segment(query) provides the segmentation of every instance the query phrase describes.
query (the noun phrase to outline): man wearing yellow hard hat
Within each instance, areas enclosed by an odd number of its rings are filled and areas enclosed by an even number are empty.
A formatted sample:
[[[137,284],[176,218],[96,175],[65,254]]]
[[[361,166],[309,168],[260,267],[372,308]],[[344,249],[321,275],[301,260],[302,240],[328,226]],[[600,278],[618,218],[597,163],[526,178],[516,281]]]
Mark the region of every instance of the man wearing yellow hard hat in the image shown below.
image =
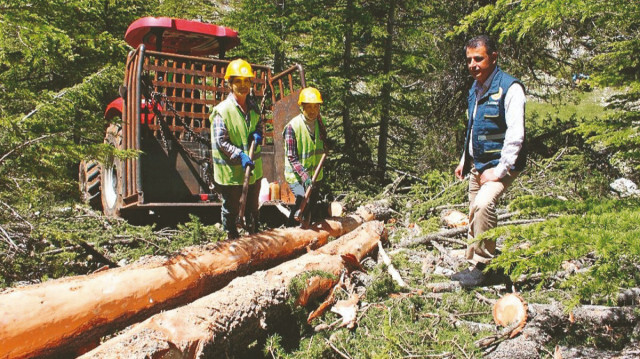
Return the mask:
[[[283,133],[285,152],[285,179],[296,198],[296,202],[289,218],[288,225],[292,226],[296,224],[294,216],[304,198],[306,189],[311,185],[312,177],[321,157],[325,150],[326,128],[320,116],[320,106],[323,102],[320,92],[316,88],[308,87],[300,91],[298,103],[301,107],[301,113],[295,117],[286,125]],[[309,221],[313,205],[319,197],[319,191],[313,189],[311,197],[302,214],[305,223]],[[321,181],[323,177],[323,172],[321,169],[315,181]]]
[[[259,109],[250,92],[254,75],[251,65],[246,61],[239,58],[230,62],[227,66],[224,78],[232,89],[228,97],[213,108],[210,118],[212,126],[212,157],[214,164],[214,179],[217,188],[223,199],[221,217],[223,226],[227,233],[229,239],[236,239],[239,235],[236,225],[238,215],[245,217],[248,230],[251,234],[257,232],[259,217],[258,198],[262,173],[261,145],[262,141],[262,126],[260,122]],[[253,168],[249,182],[249,187],[246,200],[246,209],[244,214],[238,212],[245,170],[248,165]],[[249,158],[249,149],[252,141],[256,142],[253,159]]]

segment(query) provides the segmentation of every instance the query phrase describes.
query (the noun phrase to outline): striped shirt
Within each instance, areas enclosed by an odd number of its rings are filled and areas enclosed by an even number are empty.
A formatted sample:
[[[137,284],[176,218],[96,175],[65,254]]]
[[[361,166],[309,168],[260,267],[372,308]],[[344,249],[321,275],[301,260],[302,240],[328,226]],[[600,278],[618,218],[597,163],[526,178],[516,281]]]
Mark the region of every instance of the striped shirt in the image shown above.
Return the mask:
[[[284,134],[285,150],[287,158],[293,169],[300,177],[303,184],[307,179],[311,178],[300,162],[297,147],[297,143],[295,133],[290,123],[285,127]],[[326,129],[323,121],[319,119],[319,124],[320,134],[322,141],[326,140]],[[315,134],[312,134],[309,130],[312,140],[315,140]]]

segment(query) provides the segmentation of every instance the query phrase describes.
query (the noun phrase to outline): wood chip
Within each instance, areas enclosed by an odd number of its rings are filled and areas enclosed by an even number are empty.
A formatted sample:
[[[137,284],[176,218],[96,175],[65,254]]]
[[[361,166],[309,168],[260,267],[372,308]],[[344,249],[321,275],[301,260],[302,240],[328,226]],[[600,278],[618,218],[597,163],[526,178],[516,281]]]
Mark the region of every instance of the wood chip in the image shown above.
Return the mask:
[[[346,300],[339,301],[331,308],[331,312],[339,314],[342,318],[342,322],[339,327],[346,327],[350,329],[355,328],[357,314],[358,304],[360,297],[354,293]]]

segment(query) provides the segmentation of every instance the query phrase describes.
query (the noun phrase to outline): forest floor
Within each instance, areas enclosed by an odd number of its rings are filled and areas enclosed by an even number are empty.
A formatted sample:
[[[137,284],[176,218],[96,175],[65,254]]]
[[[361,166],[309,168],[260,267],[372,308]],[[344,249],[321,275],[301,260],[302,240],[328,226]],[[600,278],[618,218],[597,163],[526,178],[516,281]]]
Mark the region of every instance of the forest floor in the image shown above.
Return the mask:
[[[499,227],[486,233],[487,237],[496,238],[500,252],[486,271],[504,271],[509,277],[490,276],[490,281],[466,288],[450,279],[451,275],[471,266],[462,256],[466,247],[465,226],[450,228],[442,218],[452,211],[466,212],[466,182],[438,182],[434,189],[423,182],[407,186],[408,177],[400,176],[373,199],[347,195],[343,202],[348,210],[365,202],[383,199],[391,205],[393,216],[384,223],[389,236],[383,248],[390,261],[385,263],[382,251],[362,262],[363,270],[351,271],[334,291],[339,304],[351,300],[350,308],[356,312],[355,320],[345,324],[340,314],[328,311],[307,325],[307,316],[323,301],[323,296],[301,308],[291,304],[291,319],[244,349],[253,357],[280,358],[611,358],[637,358],[640,354],[639,275],[640,247],[636,240],[640,234],[640,203],[637,197],[623,198],[613,193],[597,200],[580,198],[579,191],[552,183],[544,174],[571,152],[567,150],[545,162],[534,164],[539,172],[518,179],[498,207]],[[106,268],[105,261],[119,266],[154,256],[167,256],[191,245],[203,245],[225,239],[220,224],[209,225],[194,217],[183,224],[160,228],[157,224],[133,226],[122,220],[110,220],[82,205],[74,205],[16,222],[16,226],[33,225],[32,237],[39,240],[29,255],[15,254],[11,263],[16,270],[1,278],[11,287],[69,275],[88,273]],[[528,319],[522,331],[510,339],[511,329],[495,325],[492,313],[496,300],[514,291],[528,304]]]
[[[631,300],[607,307],[582,303],[572,304],[574,294],[562,286],[563,281],[575,274],[585,271],[589,264],[584,261],[570,260],[562,263],[557,273],[552,275],[530,274],[514,277],[513,283],[498,276],[489,276],[485,283],[466,288],[450,279],[451,275],[471,266],[463,257],[465,245],[464,231],[445,228],[431,232],[414,223],[408,223],[402,218],[393,218],[388,224],[390,242],[386,250],[404,285],[393,279],[392,271],[379,257],[365,262],[368,272],[351,281],[352,287],[340,291],[341,298],[346,300],[354,292],[363,295],[358,310],[357,325],[352,329],[340,328],[341,317],[331,312],[313,324],[313,329],[301,328],[302,335],[292,348],[288,338],[276,334],[267,340],[264,350],[267,357],[306,358],[477,358],[634,358],[640,356],[640,345],[637,341],[640,328],[637,305],[638,295],[631,294]],[[495,325],[492,313],[495,301],[508,293],[518,293],[529,306],[529,318],[522,332],[510,338],[513,329]],[[545,219],[511,221],[507,220],[500,221],[510,226],[534,226]],[[504,238],[498,237],[498,247],[504,249]],[[439,208],[433,215],[440,217],[438,212],[448,212],[448,208]],[[501,208],[502,218],[508,217],[508,208]],[[622,320],[619,310],[630,315]],[[574,311],[580,311],[583,316],[578,319]]]

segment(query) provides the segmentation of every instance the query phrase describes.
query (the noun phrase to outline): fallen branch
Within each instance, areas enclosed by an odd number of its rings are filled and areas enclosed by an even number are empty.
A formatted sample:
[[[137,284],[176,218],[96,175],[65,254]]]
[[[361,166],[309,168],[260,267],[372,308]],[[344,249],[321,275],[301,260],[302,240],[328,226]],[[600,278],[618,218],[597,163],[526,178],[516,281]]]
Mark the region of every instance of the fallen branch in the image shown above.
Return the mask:
[[[498,223],[498,226],[517,225],[546,222],[547,218],[535,218],[533,219],[529,219],[517,220],[501,222]]]
[[[480,301],[493,306],[496,302],[498,300],[488,298],[481,294],[482,293],[475,292],[474,294],[477,299],[480,300]]]
[[[411,174],[404,171],[399,170],[394,168],[388,168],[390,169],[397,173],[407,176],[417,181],[428,185],[428,182],[416,176]]]
[[[117,263],[114,262],[98,251],[98,250],[88,243],[80,239],[79,244],[83,249],[96,258],[98,262],[105,264],[109,266],[109,268],[114,268],[119,267]]]
[[[385,265],[387,266],[387,270],[391,276],[398,285],[403,288],[407,288],[407,285],[393,265],[390,259],[384,250],[381,243],[378,241],[378,248],[380,256]]]
[[[451,209],[462,208],[468,208],[469,204],[467,203],[463,204],[450,204],[437,206],[429,209],[429,211],[433,212]]]
[[[347,359],[351,359],[351,357],[344,353],[343,353],[339,350],[327,339],[325,339],[325,342],[337,353],[343,358]]]
[[[432,242],[436,241],[438,242],[442,242],[452,244],[456,244],[465,247],[467,246],[467,242],[458,239],[445,237],[443,236],[435,236],[432,240]]]
[[[440,252],[441,256],[448,265],[455,270],[458,266],[461,262],[457,260],[449,255],[449,251],[446,249],[440,244],[436,242],[432,242],[432,245]]]
[[[47,251],[43,252],[42,253],[43,256],[49,255],[53,255],[67,251],[76,250],[82,248],[81,246],[77,245],[75,246],[68,246]]]
[[[6,203],[2,201],[0,201],[0,205],[1,204],[11,211],[12,214],[17,218],[21,220],[27,224],[33,231],[34,227],[30,222],[26,220],[10,206]]]
[[[579,274],[588,272],[591,268],[589,267],[574,270],[562,271],[555,272],[554,274],[545,273],[541,273],[525,274],[519,276],[515,283],[522,285],[523,284],[531,282],[536,282],[544,280],[548,280],[559,281],[563,280],[567,278],[573,274]]]
[[[311,324],[313,320],[319,317],[324,314],[329,307],[335,303],[335,293],[337,289],[341,286],[344,276],[341,276],[339,283],[330,290],[329,294],[323,303],[321,303],[319,307],[315,310],[310,313],[307,319],[307,324]]]
[[[55,136],[62,135],[59,133],[55,134],[50,134],[44,135],[34,139],[26,141],[15,148],[6,153],[1,157],[0,158],[0,164],[9,156],[13,153],[22,148],[38,142],[50,137]]]
[[[510,337],[511,333],[518,327],[520,323],[515,322],[506,327],[496,334],[477,340],[474,344],[480,348],[485,348],[490,346],[495,345],[501,341],[506,339]],[[493,330],[491,330],[495,332],[495,326],[491,326]]]
[[[545,167],[540,170],[537,174],[538,177],[542,175],[542,173],[548,169],[558,160],[562,157],[567,149],[567,147],[564,147],[557,156],[552,159]]]
[[[425,244],[435,240],[442,237],[453,237],[465,234],[468,232],[468,226],[463,226],[465,227],[461,227],[430,234],[424,237],[419,238],[410,240],[401,241],[398,245],[400,247],[409,247],[421,244]]]
[[[430,234],[424,237],[403,241],[398,244],[399,247],[409,247],[417,245],[424,244],[443,238],[447,238],[454,237],[466,234],[469,229],[469,225],[447,230],[446,230]],[[513,214],[508,213],[497,217],[499,218],[498,226],[513,225],[519,225],[526,224],[543,222],[547,220],[547,218],[538,218],[509,221],[499,222],[504,218],[510,218]]]
[[[429,283],[425,286],[427,290],[431,290],[434,293],[449,292],[453,292],[458,291],[462,289],[460,282],[456,281],[451,281],[447,282]]]
[[[452,314],[449,314],[449,319],[454,326],[458,327],[462,326],[467,328],[470,331],[475,334],[488,331],[491,332],[496,332],[496,326],[494,325],[483,323],[474,322],[460,319],[456,317]]]
[[[390,194],[395,194],[397,188],[400,183],[405,179],[407,175],[403,173],[403,175],[397,178],[394,182],[387,186],[380,196],[380,197],[384,198]]]
[[[13,240],[6,230],[1,226],[0,227],[0,233],[1,231],[5,239],[5,242],[8,244],[14,249],[19,252],[24,252],[21,248],[17,246],[17,245]]]

